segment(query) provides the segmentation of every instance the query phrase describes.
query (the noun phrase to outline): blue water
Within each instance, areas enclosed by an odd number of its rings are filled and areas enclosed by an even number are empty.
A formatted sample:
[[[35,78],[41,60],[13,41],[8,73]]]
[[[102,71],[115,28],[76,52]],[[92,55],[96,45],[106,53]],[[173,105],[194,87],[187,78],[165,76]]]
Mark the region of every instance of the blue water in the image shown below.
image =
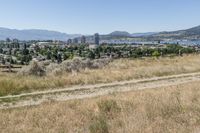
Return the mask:
[[[175,44],[179,43],[177,44],[186,45],[200,45],[200,40],[191,41],[189,40],[176,40],[172,41],[164,41],[160,43],[164,43]]]

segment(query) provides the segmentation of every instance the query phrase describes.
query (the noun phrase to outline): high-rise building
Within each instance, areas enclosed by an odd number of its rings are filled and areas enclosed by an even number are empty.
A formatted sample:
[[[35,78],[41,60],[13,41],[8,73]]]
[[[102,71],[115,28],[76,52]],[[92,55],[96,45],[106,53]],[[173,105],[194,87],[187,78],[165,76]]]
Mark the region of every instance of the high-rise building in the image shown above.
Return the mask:
[[[72,39],[68,39],[67,42],[67,44],[71,44],[72,43]]]
[[[99,45],[100,39],[99,34],[97,33],[95,34],[94,35],[94,41],[96,45]]]
[[[84,44],[86,43],[86,38],[87,37],[83,36],[81,38],[81,43]]]
[[[74,38],[73,41],[73,43],[77,44],[78,42],[78,38]]]

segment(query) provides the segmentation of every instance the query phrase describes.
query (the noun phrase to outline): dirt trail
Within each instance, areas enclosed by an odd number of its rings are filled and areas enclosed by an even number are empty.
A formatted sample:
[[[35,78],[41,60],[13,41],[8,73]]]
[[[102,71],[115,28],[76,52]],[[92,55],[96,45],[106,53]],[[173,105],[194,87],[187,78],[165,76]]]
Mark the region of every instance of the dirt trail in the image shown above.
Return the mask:
[[[27,106],[38,105],[44,102],[49,101],[62,101],[76,99],[88,98],[107,94],[117,92],[122,92],[134,90],[157,88],[176,85],[196,81],[200,81],[200,73],[187,73],[189,74],[184,74],[168,76],[151,78],[147,79],[135,80],[126,81],[109,83],[90,85],[80,86],[76,86],[69,88],[59,89],[55,89],[30,93],[26,93],[18,95],[0,97],[0,109],[14,108]]]

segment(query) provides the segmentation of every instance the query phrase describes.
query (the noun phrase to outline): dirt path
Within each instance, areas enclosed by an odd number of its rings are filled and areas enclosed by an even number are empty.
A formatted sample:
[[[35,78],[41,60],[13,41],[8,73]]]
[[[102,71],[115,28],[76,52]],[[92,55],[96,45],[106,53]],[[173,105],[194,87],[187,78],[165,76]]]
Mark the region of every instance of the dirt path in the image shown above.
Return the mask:
[[[196,81],[200,81],[200,73],[190,73],[188,74],[184,74],[168,76],[152,78],[148,79],[135,80],[118,82],[90,85],[80,86],[76,86],[69,88],[59,89],[55,89],[44,91],[29,93],[19,94],[21,95],[8,96],[0,97],[0,109],[14,108],[27,106],[38,105],[44,102],[51,101],[63,101],[67,100],[76,99],[88,98],[107,94],[117,92],[122,92],[136,90],[146,89],[157,88],[176,85]]]

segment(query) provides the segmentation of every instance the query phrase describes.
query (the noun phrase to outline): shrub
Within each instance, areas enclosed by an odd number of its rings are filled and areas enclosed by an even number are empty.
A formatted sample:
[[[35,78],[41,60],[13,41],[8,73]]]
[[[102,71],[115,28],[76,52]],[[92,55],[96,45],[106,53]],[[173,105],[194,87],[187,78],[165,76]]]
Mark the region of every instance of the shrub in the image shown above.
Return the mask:
[[[120,111],[120,110],[119,106],[118,106],[116,101],[112,100],[103,100],[105,101],[101,101],[98,103],[98,107],[101,113],[106,113],[104,114],[112,113]]]
[[[18,74],[23,75],[29,75],[40,76],[44,76],[46,73],[44,64],[40,63],[37,61],[32,61],[30,64],[30,65],[23,67],[18,73]]]
[[[110,59],[106,59],[90,60],[84,60],[80,58],[75,58],[72,60],[67,60],[63,62],[60,64],[52,63],[46,62],[40,63],[36,61],[32,61],[29,66],[23,67],[19,73],[20,74],[24,75],[28,75],[43,76],[47,74],[45,73],[59,75],[63,73],[64,72],[80,72],[82,70],[87,69],[85,68],[91,69],[95,69],[102,68],[106,65],[111,61]]]
[[[97,119],[96,117],[94,121],[92,121],[92,123],[89,127],[89,129],[90,133],[109,133],[108,126],[106,119],[103,115],[98,116]]]
[[[97,69],[102,68],[106,65],[112,60],[108,59],[104,59],[92,60],[86,59],[88,60],[84,60],[80,58],[75,58],[72,60],[67,60],[58,65],[59,64],[51,64],[48,66],[47,67],[47,71],[48,73],[61,74],[63,72],[80,72],[82,70],[87,69],[85,68],[92,69]]]
[[[157,51],[154,51],[152,54],[152,56],[157,57],[161,56],[159,55],[161,54]]]
[[[74,58],[73,60],[69,60],[62,63],[61,66],[63,70],[67,72],[71,72],[75,71],[78,72],[82,69],[85,69],[86,66],[85,65],[81,59],[79,58]]]
[[[93,60],[90,62],[91,66],[86,66],[89,68],[95,69],[102,68],[111,62],[111,59],[100,59],[96,60]]]
[[[55,72],[60,71],[60,69],[59,64],[53,63],[52,63],[46,67],[47,74],[48,73],[55,73],[53,72],[57,71]]]

